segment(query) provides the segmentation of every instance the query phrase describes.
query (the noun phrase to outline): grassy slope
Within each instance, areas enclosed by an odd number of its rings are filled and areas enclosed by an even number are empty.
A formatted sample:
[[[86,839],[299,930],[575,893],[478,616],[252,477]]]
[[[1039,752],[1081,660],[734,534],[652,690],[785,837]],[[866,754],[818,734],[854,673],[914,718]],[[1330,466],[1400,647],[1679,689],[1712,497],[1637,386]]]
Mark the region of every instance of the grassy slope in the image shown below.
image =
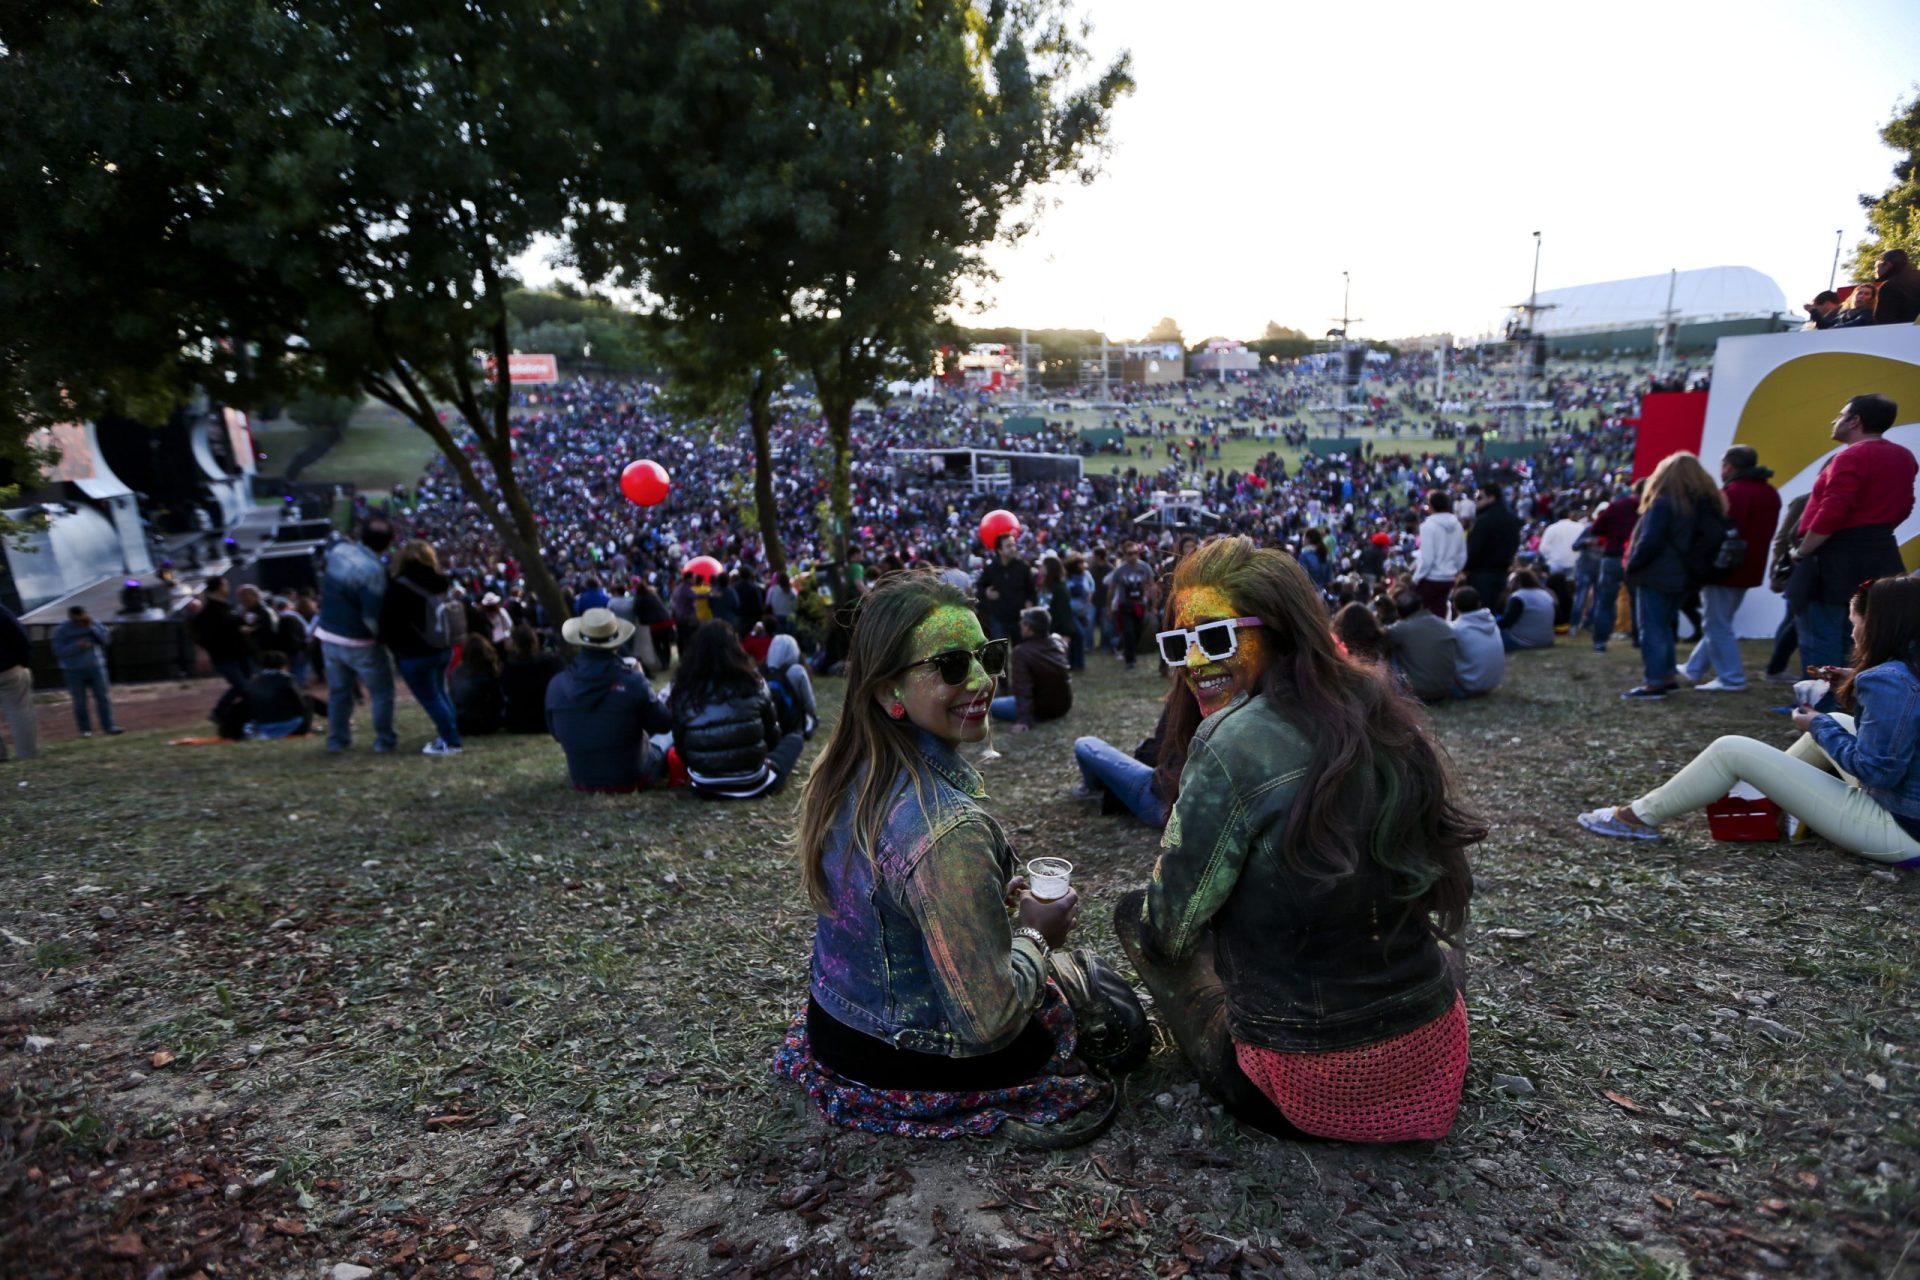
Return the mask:
[[[342,440],[304,472],[301,479],[314,483],[352,482],[365,488],[384,489],[398,484],[413,485],[438,450],[430,438],[389,407],[369,400],[357,410]],[[254,423],[255,442],[269,455],[261,464],[263,474],[279,476],[296,452],[307,442],[308,429],[284,417],[273,423]]]
[[[1175,1051],[1161,1047],[1113,1132],[1089,1149],[1045,1159],[972,1143],[932,1148],[829,1131],[765,1063],[787,1019],[802,1002],[811,925],[786,848],[787,801],[721,808],[682,796],[578,797],[565,790],[558,751],[547,741],[479,740],[462,760],[324,756],[310,743],[168,749],[157,734],[57,746],[42,761],[0,770],[12,895],[0,911],[0,1076],[17,1086],[0,1118],[0,1250],[21,1274],[143,1275],[152,1259],[220,1256],[244,1275],[290,1259],[391,1261],[389,1274],[478,1274],[526,1257],[540,1274],[706,1273],[745,1258],[775,1274],[868,1258],[883,1275],[973,1273],[1058,1256],[1077,1275],[1359,1267],[1367,1274],[1662,1274],[1687,1259],[1695,1274],[1738,1274],[1781,1263],[1798,1275],[1890,1267],[1915,1223],[1915,883],[1812,845],[1715,845],[1696,817],[1663,845],[1608,845],[1577,831],[1574,812],[1644,790],[1720,731],[1787,740],[1766,692],[1623,706],[1635,656],[1623,645],[1604,657],[1571,647],[1526,659],[1501,695],[1437,715],[1467,791],[1496,825],[1477,861],[1469,1092],[1453,1136],[1438,1145],[1368,1150],[1284,1144],[1239,1132],[1194,1094]],[[1113,952],[1101,922],[1153,859],[1154,833],[1067,800],[1071,738],[1090,731],[1130,745],[1152,725],[1160,681],[1099,659],[1070,722],[998,742],[1006,757],[985,769],[996,806],[1023,852],[1060,851],[1077,861],[1086,943]],[[417,750],[426,721],[405,704],[402,745]],[[1510,1098],[1494,1074],[1525,1076],[1538,1093]],[[42,1055],[21,1052],[28,1033],[57,1039]]]

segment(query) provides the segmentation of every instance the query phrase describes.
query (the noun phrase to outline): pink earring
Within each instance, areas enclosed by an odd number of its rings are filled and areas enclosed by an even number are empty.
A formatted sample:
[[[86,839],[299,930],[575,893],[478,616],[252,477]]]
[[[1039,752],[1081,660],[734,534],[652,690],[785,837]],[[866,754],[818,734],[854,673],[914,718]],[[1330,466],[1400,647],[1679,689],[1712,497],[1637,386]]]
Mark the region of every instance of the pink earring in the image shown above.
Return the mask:
[[[895,720],[899,720],[904,717],[906,710],[902,702],[896,700],[888,708],[889,715]]]

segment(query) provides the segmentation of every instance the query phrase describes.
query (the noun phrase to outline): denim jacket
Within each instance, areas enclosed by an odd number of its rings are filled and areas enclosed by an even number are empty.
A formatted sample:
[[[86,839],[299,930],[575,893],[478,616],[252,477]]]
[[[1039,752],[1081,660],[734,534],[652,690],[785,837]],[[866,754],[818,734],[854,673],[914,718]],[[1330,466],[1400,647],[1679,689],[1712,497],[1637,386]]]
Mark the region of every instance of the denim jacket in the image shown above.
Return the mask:
[[[1829,715],[1816,716],[1809,727],[1817,743],[1841,769],[1859,779],[1864,791],[1894,815],[1913,821],[1920,820],[1920,680],[1904,662],[1894,659],[1855,674],[1854,693],[1858,708],[1854,733],[1849,733]]]
[[[1292,805],[1313,758],[1313,743],[1263,695],[1243,696],[1202,721],[1190,744],[1177,803],[1169,818],[1143,908],[1142,944],[1152,958],[1175,962],[1211,940],[1216,968],[1225,986],[1229,1028],[1235,1040],[1285,1052],[1327,1051],[1375,1043],[1421,1026],[1446,1012],[1456,990],[1427,919],[1399,896],[1393,876],[1365,857],[1352,874],[1330,882],[1292,870],[1282,848]]]
[[[985,792],[978,773],[941,740],[921,733],[918,787],[906,768],[897,777],[883,827],[871,858],[851,838],[858,783],[846,799],[822,859],[833,910],[818,916],[810,990],[821,1007],[839,1022],[904,1050],[955,1057],[979,1056],[1004,1048],[1018,1037],[1042,1002],[1046,967],[1042,951],[1030,938],[1015,938],[1003,900],[1004,886],[1013,873],[1014,855],[998,823],[978,805]]]
[[[341,639],[369,641],[377,639],[383,599],[387,588],[387,573],[376,555],[358,543],[341,538],[327,551],[317,628]]]

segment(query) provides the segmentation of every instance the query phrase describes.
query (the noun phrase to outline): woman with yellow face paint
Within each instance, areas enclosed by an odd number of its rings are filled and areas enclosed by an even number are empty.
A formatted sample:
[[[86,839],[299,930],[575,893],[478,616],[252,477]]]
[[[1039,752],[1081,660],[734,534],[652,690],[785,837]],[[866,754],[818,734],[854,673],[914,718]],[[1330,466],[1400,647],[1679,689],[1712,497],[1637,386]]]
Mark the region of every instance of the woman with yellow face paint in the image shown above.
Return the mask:
[[[1156,638],[1177,682],[1167,699],[1159,789],[1174,799],[1151,882],[1123,898],[1115,915],[1119,937],[1203,1086],[1240,1119],[1272,1133],[1356,1141],[1399,1141],[1444,1136],[1457,1109],[1466,1066],[1466,1019],[1453,940],[1464,923],[1472,883],[1465,851],[1486,829],[1454,802],[1447,772],[1414,704],[1396,691],[1378,665],[1350,660],[1336,647],[1319,592],[1297,562],[1282,552],[1227,537],[1184,558],[1172,580],[1172,626]]]
[[[1112,971],[1084,951],[1063,951],[1078,908],[1074,892],[1044,902],[1029,894],[1001,826],[982,808],[983,782],[957,749],[985,738],[996,676],[1007,668],[1008,642],[988,642],[965,594],[930,573],[899,573],[883,578],[861,602],[851,636],[845,704],[804,792],[798,835],[805,887],[818,912],[808,1005],[776,1055],[775,1068],[805,1086],[831,1121],[871,1131],[942,1138],[999,1131],[1026,1145],[1061,1146],[1092,1138],[1111,1120],[1118,1093],[1085,1064],[1127,1067],[1144,1059],[1149,1040],[1138,1001]]]

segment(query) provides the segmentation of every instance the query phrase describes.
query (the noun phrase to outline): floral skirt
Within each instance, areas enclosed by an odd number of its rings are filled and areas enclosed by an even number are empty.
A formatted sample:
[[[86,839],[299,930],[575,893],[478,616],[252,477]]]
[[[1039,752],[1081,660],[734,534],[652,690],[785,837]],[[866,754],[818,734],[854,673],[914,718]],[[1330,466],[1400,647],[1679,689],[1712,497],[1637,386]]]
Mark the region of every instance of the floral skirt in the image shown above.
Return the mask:
[[[795,1017],[773,1059],[773,1070],[801,1085],[831,1124],[872,1133],[943,1140],[992,1134],[1009,1118],[1037,1125],[1056,1123],[1108,1103],[1113,1085],[1092,1074],[1064,1075],[1077,1044],[1072,1012],[1059,990],[1050,979],[1038,1018],[1054,1039],[1054,1052],[1037,1077],[1018,1085],[982,1091],[951,1091],[878,1089],[843,1079],[814,1061],[807,1033],[805,1008]]]

